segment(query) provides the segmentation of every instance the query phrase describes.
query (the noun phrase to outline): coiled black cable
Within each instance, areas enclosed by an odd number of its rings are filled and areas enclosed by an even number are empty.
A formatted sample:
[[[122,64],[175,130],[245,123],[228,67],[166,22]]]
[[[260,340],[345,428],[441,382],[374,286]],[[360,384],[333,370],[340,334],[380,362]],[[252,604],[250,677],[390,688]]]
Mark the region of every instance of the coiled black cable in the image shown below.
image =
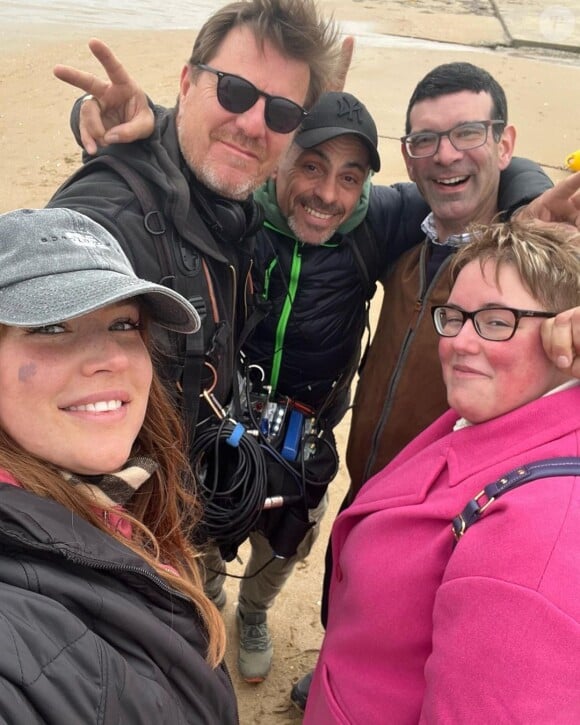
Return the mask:
[[[206,425],[197,434],[191,448],[191,455],[204,508],[202,525],[208,538],[218,546],[224,559],[233,560],[238,547],[255,527],[262,512],[267,493],[267,475],[264,455],[256,439],[229,417]]]

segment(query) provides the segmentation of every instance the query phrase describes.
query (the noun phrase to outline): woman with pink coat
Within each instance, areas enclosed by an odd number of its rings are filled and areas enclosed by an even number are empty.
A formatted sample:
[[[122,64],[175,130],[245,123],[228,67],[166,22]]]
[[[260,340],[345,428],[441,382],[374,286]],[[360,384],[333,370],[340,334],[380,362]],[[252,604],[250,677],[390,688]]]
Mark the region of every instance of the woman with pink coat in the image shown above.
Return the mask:
[[[433,423],[362,489],[353,504],[338,517],[332,532],[333,562],[328,625],[309,696],[304,722],[309,724],[346,723],[418,723],[579,723],[580,714],[580,475],[553,475],[527,483],[493,502],[457,542],[450,523],[485,486],[521,465],[557,457],[580,457],[580,386],[568,371],[553,366],[543,350],[540,332],[542,319],[580,304],[580,260],[576,248],[556,230],[512,224],[474,231],[474,240],[458,253],[452,269],[454,284],[447,304],[432,309],[450,410]]]

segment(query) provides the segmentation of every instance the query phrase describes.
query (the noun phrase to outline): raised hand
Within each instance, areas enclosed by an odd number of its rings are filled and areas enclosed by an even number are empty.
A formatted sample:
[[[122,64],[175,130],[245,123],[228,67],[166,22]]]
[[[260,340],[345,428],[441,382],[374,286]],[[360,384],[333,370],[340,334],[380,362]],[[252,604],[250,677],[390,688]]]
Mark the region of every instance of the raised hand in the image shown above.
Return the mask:
[[[130,75],[109,47],[101,40],[94,38],[88,42],[90,50],[102,66],[108,77],[105,81],[92,74],[69,66],[57,65],[52,71],[57,78],[92,95],[92,99],[86,101],[82,104],[79,121],[81,141],[86,151],[90,154],[96,153],[98,147],[106,146],[112,143],[125,143],[150,136],[154,128],[154,116],[144,92]]]
[[[353,56],[355,40],[353,36],[346,36],[343,41],[336,74],[333,80],[325,90],[328,91],[340,91],[344,90],[347,76]]]
[[[518,219],[537,219],[541,221],[552,223],[552,222],[567,224],[580,230],[580,171],[556,184],[553,188],[546,191],[526,206],[522,208],[518,214]]]
[[[580,378],[580,306],[560,313],[556,317],[545,320],[542,324],[541,332],[544,348],[549,358],[560,368],[568,371],[577,378]]]

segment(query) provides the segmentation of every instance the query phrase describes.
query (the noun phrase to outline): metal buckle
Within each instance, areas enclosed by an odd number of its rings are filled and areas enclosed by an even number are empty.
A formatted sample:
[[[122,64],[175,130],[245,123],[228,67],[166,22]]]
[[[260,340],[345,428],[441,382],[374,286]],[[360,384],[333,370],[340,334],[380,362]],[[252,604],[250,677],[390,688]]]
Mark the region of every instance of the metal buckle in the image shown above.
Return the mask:
[[[495,496],[488,498],[483,505],[479,506],[479,500],[486,495],[485,488],[476,494],[470,502],[471,503],[475,502],[478,507],[473,513],[475,519],[478,519],[495,500]],[[462,513],[455,517],[461,521],[461,525],[458,531],[454,525],[452,525],[452,529],[455,540],[458,541],[465,532],[467,528],[467,523]]]

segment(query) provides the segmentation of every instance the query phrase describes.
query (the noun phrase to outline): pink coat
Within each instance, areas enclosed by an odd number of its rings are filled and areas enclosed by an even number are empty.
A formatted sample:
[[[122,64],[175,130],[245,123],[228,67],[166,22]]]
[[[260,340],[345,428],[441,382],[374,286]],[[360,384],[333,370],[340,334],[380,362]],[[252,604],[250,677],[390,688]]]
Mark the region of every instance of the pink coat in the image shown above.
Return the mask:
[[[532,402],[500,418],[452,433],[457,414],[450,410],[429,427],[390,464],[363,487],[352,506],[338,517],[332,533],[334,562],[327,629],[309,696],[304,722],[313,725],[335,724],[477,723],[580,724],[580,476],[535,480],[497,500],[454,548],[450,522],[484,486],[519,465],[550,457],[580,455],[580,386]]]

